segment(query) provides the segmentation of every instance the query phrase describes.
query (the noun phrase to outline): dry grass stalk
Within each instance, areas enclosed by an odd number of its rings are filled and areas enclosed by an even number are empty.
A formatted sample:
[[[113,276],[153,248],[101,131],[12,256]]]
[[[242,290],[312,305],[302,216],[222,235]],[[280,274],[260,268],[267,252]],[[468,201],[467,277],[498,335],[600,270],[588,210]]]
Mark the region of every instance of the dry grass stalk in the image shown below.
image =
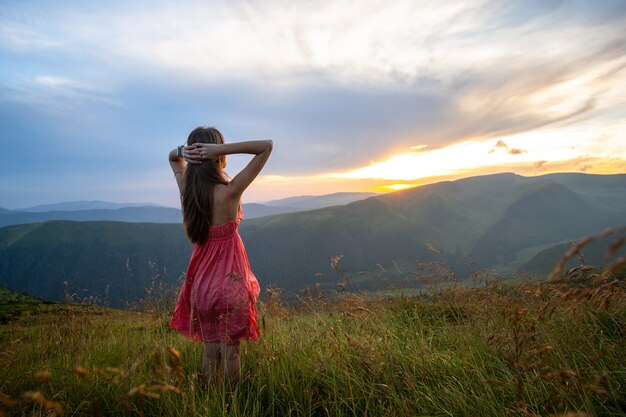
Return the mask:
[[[619,249],[625,242],[626,244],[626,237],[617,240],[611,244],[609,248],[605,254],[605,259],[607,260],[613,257]]]
[[[615,273],[625,267],[626,267],[626,256],[621,256],[609,265],[608,264],[607,270],[612,273]]]
[[[555,267],[548,276],[548,281],[554,281],[562,278],[563,270],[567,261],[578,254],[583,247],[594,241],[600,240],[612,235],[626,231],[626,226],[607,229],[595,235],[584,238],[575,243],[560,259]],[[609,249],[608,253],[614,253],[623,244],[616,241]],[[623,264],[615,266],[623,266]]]
[[[427,245],[428,250],[432,252],[438,254],[442,252],[437,248],[429,243],[425,243],[426,247]]]

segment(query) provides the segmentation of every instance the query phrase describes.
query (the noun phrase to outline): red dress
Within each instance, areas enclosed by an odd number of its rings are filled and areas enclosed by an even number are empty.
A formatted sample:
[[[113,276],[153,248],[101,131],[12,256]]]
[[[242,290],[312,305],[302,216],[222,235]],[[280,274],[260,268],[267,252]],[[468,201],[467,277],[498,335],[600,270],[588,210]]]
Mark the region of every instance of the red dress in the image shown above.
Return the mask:
[[[212,342],[222,342],[233,345],[249,338],[256,343],[258,335],[256,302],[260,291],[258,282],[251,270],[243,243],[238,232],[238,226],[244,216],[240,204],[236,218],[220,225],[210,226],[208,239],[203,245],[194,245],[185,280],[181,289],[169,327],[195,341]],[[227,185],[227,218],[230,218],[230,211]]]

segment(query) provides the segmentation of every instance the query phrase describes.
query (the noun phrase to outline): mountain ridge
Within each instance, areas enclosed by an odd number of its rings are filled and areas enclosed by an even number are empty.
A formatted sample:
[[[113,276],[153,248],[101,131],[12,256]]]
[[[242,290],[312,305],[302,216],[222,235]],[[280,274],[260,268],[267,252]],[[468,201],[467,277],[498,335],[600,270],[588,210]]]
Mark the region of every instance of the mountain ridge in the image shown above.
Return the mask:
[[[25,209],[28,211],[0,209],[0,227],[15,224],[23,224],[40,222],[50,220],[85,221],[115,221],[138,222],[173,223],[182,223],[182,215],[180,209],[176,208],[157,205],[126,205],[126,203],[115,203],[96,200],[92,201],[78,201],[41,205]],[[244,203],[243,207],[247,218],[253,218],[298,211],[306,210],[306,203],[316,207],[326,207],[334,201],[351,201],[369,193],[338,193],[320,196],[313,196],[305,202],[300,202],[298,206],[292,206],[288,207],[276,205],[266,205],[258,203]],[[43,211],[48,208],[64,208],[73,208],[64,211],[58,209]],[[81,209],[88,206],[101,208]]]
[[[78,200],[76,201],[71,201],[38,205],[30,207],[16,209],[13,211],[26,212],[64,211],[91,210],[113,209],[117,209],[129,207],[166,207],[159,204],[149,202],[145,203],[119,203],[100,200]]]
[[[321,195],[308,195],[294,196],[281,199],[272,200],[264,203],[265,205],[272,206],[288,207],[308,210],[336,205],[342,205],[374,196],[378,195],[378,193],[366,192],[338,192],[334,193]]]
[[[548,176],[527,177],[506,174],[444,182],[372,197],[343,205],[244,220],[239,227],[253,270],[263,286],[272,285],[295,290],[319,283],[330,287],[350,275],[353,288],[372,289],[383,282],[419,286],[415,273],[420,266],[432,263],[445,263],[462,280],[478,268],[494,268],[503,273],[517,271],[540,254],[545,253],[529,268],[535,275],[546,272],[547,259],[554,255],[553,246],[596,233],[604,228],[626,224],[626,208],[620,209],[620,196],[610,199],[611,206],[585,192],[585,185],[575,191]],[[191,247],[180,224],[100,222],[52,222],[0,228],[0,284],[44,298],[59,298],[62,281],[68,281],[74,288],[86,288],[93,293],[102,293],[106,284],[124,289],[113,293],[118,303],[139,298],[150,281],[149,263],[158,267],[159,275],[170,284],[174,284],[185,270]],[[343,275],[339,276],[329,265],[329,258],[341,255]],[[608,189],[621,189],[613,177],[611,184],[593,195],[606,195]],[[602,181],[581,177],[584,182]],[[626,173],[617,179],[626,179]]]

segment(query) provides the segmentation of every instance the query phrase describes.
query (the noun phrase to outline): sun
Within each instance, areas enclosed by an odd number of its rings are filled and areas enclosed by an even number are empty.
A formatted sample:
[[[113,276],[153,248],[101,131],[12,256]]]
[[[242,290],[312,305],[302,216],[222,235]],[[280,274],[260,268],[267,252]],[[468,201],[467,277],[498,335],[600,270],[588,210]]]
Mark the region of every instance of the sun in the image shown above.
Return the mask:
[[[380,191],[390,191],[388,190],[395,191],[399,191],[411,188],[417,187],[419,184],[414,184],[398,183],[400,184],[395,184],[387,185],[379,187]]]

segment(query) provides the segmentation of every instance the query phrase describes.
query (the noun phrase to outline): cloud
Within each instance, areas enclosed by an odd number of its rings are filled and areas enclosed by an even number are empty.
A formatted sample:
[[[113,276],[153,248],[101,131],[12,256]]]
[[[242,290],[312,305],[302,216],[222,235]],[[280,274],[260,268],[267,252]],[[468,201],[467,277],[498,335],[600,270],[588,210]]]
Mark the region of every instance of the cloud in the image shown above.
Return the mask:
[[[12,50],[20,51],[26,48],[31,50],[36,49],[46,49],[61,45],[58,41],[41,33],[34,27],[26,23],[5,20],[0,23],[0,47]]]
[[[120,102],[111,94],[93,85],[89,85],[69,78],[45,74],[41,74],[30,77],[23,77],[12,84],[3,88],[2,100],[25,103],[47,111],[61,114],[79,108],[83,109],[90,104],[97,103],[109,106],[122,106]]]
[[[511,155],[516,155],[524,153],[528,152],[527,151],[523,149],[515,148],[512,148],[508,149],[507,153]]]
[[[524,153],[528,152],[527,151],[523,149],[517,148],[510,148],[503,140],[499,139],[496,143],[488,152],[489,154],[493,154],[499,148],[501,148],[505,150],[508,154],[512,155],[516,155]]]
[[[538,160],[524,142],[508,138],[526,132],[579,125],[597,119],[608,129],[626,114],[626,8],[621,2],[508,2],[476,0],[458,3],[403,0],[390,3],[381,0],[298,2],[282,0],[264,2],[200,0],[185,2],[30,3],[18,2],[4,6],[0,21],[0,119],[3,123],[2,154],[9,155],[8,144],[24,138],[37,145],[32,173],[63,171],[66,160],[80,161],[84,176],[98,177],[92,166],[124,171],[129,178],[162,162],[162,150],[179,143],[195,125],[212,124],[222,129],[231,140],[272,137],[277,145],[267,172],[294,178],[328,172],[344,172],[409,151],[426,153],[461,142],[506,140],[505,146],[487,147],[482,155]],[[3,175],[25,168],[3,156],[0,171]],[[246,160],[233,158],[230,169],[237,170]],[[133,157],[141,149],[143,158]]]
[[[443,147],[422,152],[409,151],[352,170],[329,174],[337,178],[363,178],[412,181],[426,177],[455,175],[479,171],[485,167],[499,166],[506,171],[510,166],[539,169],[545,169],[545,162],[537,164],[537,161],[550,161],[550,168],[553,168],[563,161],[572,161],[577,159],[586,163],[590,160],[607,160],[607,154],[621,161],[626,160],[626,147],[623,141],[623,136],[626,132],[626,119],[607,128],[592,122],[573,126],[531,131],[509,136],[494,142],[490,139],[462,141]],[[517,145],[523,143],[526,148],[522,149]],[[596,162],[594,166],[608,166]],[[569,169],[575,168],[570,163]]]

